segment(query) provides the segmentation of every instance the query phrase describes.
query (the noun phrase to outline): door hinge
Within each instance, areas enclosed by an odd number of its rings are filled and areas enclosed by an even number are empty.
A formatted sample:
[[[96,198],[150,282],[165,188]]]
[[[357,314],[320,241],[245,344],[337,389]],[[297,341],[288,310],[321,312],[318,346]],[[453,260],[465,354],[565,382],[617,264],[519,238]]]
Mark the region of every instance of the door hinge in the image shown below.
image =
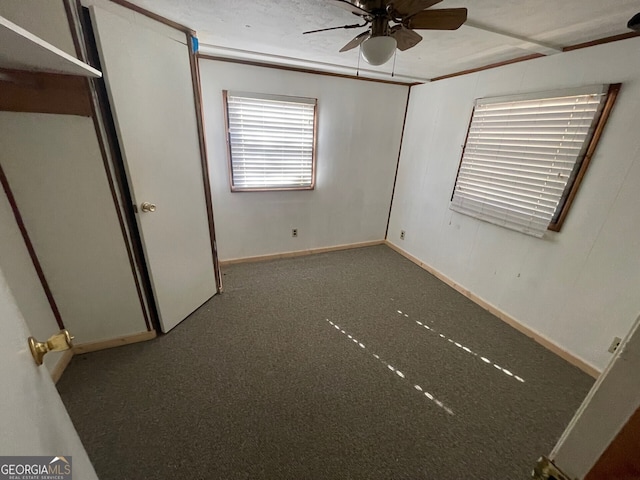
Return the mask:
[[[558,468],[554,464],[551,460],[544,456],[543,456],[538,459],[538,461],[532,473],[532,478],[536,480],[571,480],[570,477],[565,474]]]

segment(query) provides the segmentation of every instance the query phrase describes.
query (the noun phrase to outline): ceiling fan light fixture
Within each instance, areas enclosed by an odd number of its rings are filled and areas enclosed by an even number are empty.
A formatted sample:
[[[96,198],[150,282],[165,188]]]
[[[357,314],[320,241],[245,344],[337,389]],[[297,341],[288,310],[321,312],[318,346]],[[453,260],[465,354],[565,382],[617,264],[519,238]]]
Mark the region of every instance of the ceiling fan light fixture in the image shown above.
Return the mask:
[[[388,36],[375,36],[364,41],[361,45],[361,54],[365,61],[371,65],[378,66],[383,64],[390,60],[394,53],[397,46],[397,42],[395,38]]]

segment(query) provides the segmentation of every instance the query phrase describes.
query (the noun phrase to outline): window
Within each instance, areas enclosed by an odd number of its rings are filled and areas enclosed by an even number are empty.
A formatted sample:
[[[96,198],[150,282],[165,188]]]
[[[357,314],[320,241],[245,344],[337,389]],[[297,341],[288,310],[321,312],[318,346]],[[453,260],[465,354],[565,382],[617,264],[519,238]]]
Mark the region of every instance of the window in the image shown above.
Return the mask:
[[[298,190],[315,188],[315,167],[316,99],[249,93],[239,93],[224,91],[230,179],[232,191]]]
[[[620,86],[620,85],[589,87],[567,91],[523,96],[480,99],[476,101],[450,205],[452,210],[531,235],[542,237],[547,229],[559,231],[595,148]]]

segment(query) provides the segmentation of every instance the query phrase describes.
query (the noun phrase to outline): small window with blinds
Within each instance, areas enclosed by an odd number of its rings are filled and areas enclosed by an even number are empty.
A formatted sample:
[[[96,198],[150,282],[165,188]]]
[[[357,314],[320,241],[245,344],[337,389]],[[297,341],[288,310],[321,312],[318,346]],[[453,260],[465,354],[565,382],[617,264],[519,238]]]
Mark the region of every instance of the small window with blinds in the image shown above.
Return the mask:
[[[316,114],[317,100],[309,98],[223,91],[225,107],[231,191],[306,190],[314,189],[315,181],[315,154]]]
[[[547,230],[559,230],[590,160],[620,86],[613,85],[581,88],[565,91],[507,97],[480,99],[476,101],[450,205],[452,210],[498,225],[541,238]]]

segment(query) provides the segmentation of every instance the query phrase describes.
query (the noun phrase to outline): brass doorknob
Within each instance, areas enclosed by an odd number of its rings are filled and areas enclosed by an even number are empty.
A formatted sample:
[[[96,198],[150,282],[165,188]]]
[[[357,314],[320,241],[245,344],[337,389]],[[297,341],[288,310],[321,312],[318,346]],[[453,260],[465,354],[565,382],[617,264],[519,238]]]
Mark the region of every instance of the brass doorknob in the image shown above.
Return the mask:
[[[44,355],[51,351],[63,351],[68,350],[73,347],[72,340],[75,338],[65,329],[52,336],[45,342],[39,342],[32,336],[28,338],[30,350],[37,365],[42,365]]]
[[[156,208],[156,205],[149,202],[144,202],[141,204],[141,208],[142,212],[155,212]]]

